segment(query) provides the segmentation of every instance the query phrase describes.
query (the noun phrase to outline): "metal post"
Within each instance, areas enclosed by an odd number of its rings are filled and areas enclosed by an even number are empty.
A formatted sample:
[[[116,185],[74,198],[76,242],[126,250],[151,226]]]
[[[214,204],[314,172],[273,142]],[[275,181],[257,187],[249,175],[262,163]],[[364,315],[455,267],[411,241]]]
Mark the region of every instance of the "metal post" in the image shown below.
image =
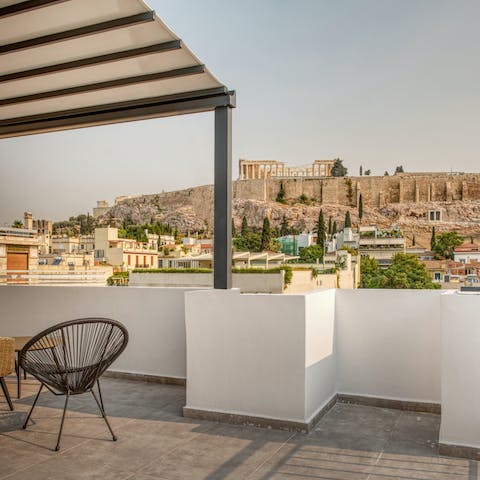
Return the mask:
[[[231,109],[228,105],[215,108],[215,164],[214,187],[214,289],[230,289],[232,285],[232,235],[231,229],[232,207],[232,159],[231,136]]]

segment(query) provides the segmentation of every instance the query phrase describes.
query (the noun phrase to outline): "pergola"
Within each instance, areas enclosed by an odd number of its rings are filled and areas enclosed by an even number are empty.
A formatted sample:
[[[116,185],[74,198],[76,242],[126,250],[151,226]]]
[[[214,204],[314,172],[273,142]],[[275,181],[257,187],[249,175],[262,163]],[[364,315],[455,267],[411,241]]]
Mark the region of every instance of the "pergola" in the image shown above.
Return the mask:
[[[231,289],[231,109],[235,107],[235,92],[228,90],[142,0],[0,0],[0,138],[4,138],[154,118],[211,111],[215,111],[214,146],[214,288]]]

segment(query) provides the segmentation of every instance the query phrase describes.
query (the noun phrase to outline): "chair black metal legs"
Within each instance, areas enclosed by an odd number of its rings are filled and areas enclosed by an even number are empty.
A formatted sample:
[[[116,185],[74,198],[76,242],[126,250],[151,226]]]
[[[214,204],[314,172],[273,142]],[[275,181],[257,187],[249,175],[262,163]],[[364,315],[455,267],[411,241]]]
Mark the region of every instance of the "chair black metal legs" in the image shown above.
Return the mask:
[[[103,405],[103,400],[101,403],[99,400],[95,394],[95,393],[92,388],[92,390],[90,390],[95,400],[103,418],[112,436],[112,440],[116,442],[117,438],[114,433],[110,425],[104,410]],[[101,392],[100,394],[100,400],[101,398]]]
[[[38,392],[37,393],[31,408],[24,423],[22,428],[25,429],[26,429],[28,422],[30,419],[33,411],[35,407],[39,397],[44,385],[42,384],[41,384]]]
[[[67,390],[64,408],[59,432],[55,449],[57,452],[60,448],[60,443],[65,417],[68,405],[69,398],[70,394]]]
[[[10,410],[14,410],[13,404],[11,400],[7,385],[3,377],[0,377],[0,384],[9,406]]]

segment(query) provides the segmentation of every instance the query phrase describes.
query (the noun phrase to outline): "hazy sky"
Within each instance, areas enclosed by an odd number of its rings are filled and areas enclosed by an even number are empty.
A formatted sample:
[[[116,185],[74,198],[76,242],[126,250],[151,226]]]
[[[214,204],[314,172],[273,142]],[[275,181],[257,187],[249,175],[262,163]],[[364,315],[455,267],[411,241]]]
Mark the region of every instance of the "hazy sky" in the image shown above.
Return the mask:
[[[275,159],[301,165],[316,159],[342,157],[351,174],[358,174],[359,164],[379,175],[401,163],[407,171],[480,171],[480,28],[480,0],[149,0],[151,7],[172,28],[224,84],[237,91],[237,108],[234,112],[233,135],[234,176],[236,177],[238,158]],[[0,140],[0,224],[21,217],[25,210],[33,211],[35,217],[56,220],[91,210],[97,200],[128,194],[151,193],[213,182],[213,114],[193,115],[4,140]]]

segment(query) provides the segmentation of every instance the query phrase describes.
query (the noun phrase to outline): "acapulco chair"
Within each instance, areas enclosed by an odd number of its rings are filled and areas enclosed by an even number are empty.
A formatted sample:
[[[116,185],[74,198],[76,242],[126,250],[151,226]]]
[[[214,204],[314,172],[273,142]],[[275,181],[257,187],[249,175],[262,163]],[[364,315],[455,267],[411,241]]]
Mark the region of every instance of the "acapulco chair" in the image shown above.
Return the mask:
[[[65,416],[70,396],[91,392],[114,441],[117,439],[109,423],[104,407],[99,378],[125,349],[128,342],[128,333],[126,329],[119,321],[103,318],[84,318],[58,324],[47,329],[35,336],[25,344],[19,355],[19,363],[22,368],[38,380],[41,384],[23,427],[25,430],[44,386],[53,394],[66,396],[65,402],[55,450],[59,451]],[[94,390],[96,384],[98,391],[98,397]]]

